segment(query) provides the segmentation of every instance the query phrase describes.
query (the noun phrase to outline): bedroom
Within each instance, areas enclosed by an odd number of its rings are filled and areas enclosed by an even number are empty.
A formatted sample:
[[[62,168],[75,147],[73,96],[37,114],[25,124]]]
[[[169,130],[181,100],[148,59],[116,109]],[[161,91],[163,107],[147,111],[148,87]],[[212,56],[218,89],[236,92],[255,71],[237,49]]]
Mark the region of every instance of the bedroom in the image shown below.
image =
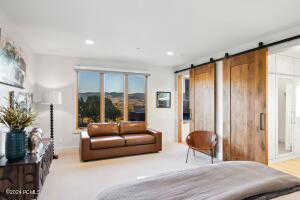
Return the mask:
[[[11,98],[25,104],[27,112],[33,111],[37,115],[32,125],[26,128],[29,142],[42,137],[41,148],[30,150],[23,144],[24,157],[17,161],[7,162],[16,143],[6,144],[7,138],[13,137],[12,129],[0,125],[0,183],[0,199],[8,198],[13,192],[35,193],[28,198],[41,200],[80,199],[96,199],[97,195],[102,195],[120,184],[131,182],[143,182],[154,177],[163,178],[163,174],[170,174],[175,187],[180,187],[177,192],[187,194],[176,199],[192,199],[193,195],[185,191],[200,193],[204,191],[188,187],[204,184],[187,178],[188,173],[194,175],[196,169],[221,171],[232,168],[230,160],[257,161],[294,175],[300,174],[296,166],[299,161],[297,133],[297,89],[291,90],[290,99],[284,99],[285,105],[272,100],[271,96],[278,97],[278,78],[286,74],[293,84],[297,76],[296,65],[287,73],[277,67],[279,56],[298,57],[293,53],[299,44],[300,18],[298,12],[299,2],[295,0],[275,2],[270,0],[245,2],[233,0],[222,2],[204,0],[187,2],[179,1],[102,1],[64,0],[25,1],[5,0],[0,2],[1,53],[0,62],[0,88],[1,106],[13,109]],[[292,176],[284,175],[262,165],[233,162],[243,172],[251,178],[251,170],[243,171],[244,164],[261,172],[268,169],[266,174],[272,174],[282,181],[279,176],[285,177],[290,189],[278,184],[275,189],[298,195],[297,179]],[[192,131],[210,131],[205,137],[215,141],[196,138],[196,142],[214,143],[214,149],[193,149],[191,139],[185,140]],[[252,196],[267,194],[249,189],[247,185],[243,188],[227,188],[233,194],[226,194],[215,188],[216,193],[206,193],[213,199],[233,199],[234,192],[249,190]],[[24,181],[14,178],[16,172],[9,173],[3,170],[28,165],[39,168],[24,170]],[[142,190],[144,195],[136,191],[137,199],[154,199],[149,188]],[[273,192],[274,188],[267,187],[270,176],[264,176],[259,180],[266,183],[258,189]],[[215,178],[221,179],[220,187],[235,179],[219,178],[223,173],[216,173]],[[173,193],[162,186],[160,199],[169,199],[167,195]],[[178,186],[178,170],[183,170],[183,178],[179,181],[186,189]],[[286,116],[281,120],[282,115],[273,112],[282,109]],[[290,64],[279,64],[287,71]],[[259,177],[253,176],[253,181],[256,185]],[[216,182],[209,176],[203,180]],[[31,188],[27,191],[26,179]],[[289,63],[287,58],[281,63]],[[14,191],[14,186],[22,189]],[[236,196],[236,200],[246,197]],[[282,129],[285,133],[279,138]],[[41,154],[29,152],[35,150]],[[277,196],[284,195],[276,191]],[[34,126],[39,130],[31,130]],[[290,152],[282,155],[282,151]]]

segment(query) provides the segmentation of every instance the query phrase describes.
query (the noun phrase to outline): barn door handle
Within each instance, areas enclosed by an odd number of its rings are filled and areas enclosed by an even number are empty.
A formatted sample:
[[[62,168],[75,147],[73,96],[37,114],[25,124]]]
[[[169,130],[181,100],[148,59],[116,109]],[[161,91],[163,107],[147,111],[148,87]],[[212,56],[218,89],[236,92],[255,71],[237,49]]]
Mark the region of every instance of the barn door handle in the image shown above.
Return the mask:
[[[258,128],[262,131],[265,130],[264,116],[264,113],[260,113],[259,126],[261,128]]]

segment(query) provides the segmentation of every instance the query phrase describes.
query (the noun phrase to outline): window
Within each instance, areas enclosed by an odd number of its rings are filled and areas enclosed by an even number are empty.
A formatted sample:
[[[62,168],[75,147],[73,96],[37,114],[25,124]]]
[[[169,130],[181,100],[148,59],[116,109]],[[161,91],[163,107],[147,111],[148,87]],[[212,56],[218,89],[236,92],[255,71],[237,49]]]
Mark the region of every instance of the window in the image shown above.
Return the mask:
[[[131,121],[145,121],[145,97],[146,77],[142,75],[128,75],[128,120]]]
[[[190,120],[190,80],[188,79],[183,79],[183,120]]]
[[[89,72],[81,72],[79,73],[78,74],[78,119],[77,117],[79,127],[86,127],[88,123],[94,122],[98,122],[100,119],[100,75],[99,73]]]
[[[119,122],[123,120],[128,121],[145,121],[146,115],[146,76],[141,74],[137,74],[114,72],[107,72],[87,71],[81,70],[77,72],[78,74],[78,79],[77,110],[77,128],[83,128],[92,122]]]
[[[104,75],[105,87],[105,121],[108,122],[113,121],[118,122],[123,120],[124,118],[124,89],[124,74],[120,73],[105,73]]]

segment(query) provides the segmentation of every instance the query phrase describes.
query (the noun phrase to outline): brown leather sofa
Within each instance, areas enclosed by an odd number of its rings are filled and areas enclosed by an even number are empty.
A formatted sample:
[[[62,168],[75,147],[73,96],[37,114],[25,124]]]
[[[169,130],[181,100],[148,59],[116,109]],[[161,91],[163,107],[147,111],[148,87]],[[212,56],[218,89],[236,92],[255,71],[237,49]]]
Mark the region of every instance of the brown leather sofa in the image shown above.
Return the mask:
[[[147,153],[152,153],[161,151],[162,147],[162,133],[151,129],[147,129],[144,122],[121,122],[120,124],[114,123],[93,123],[88,125],[87,131],[81,131],[80,144],[80,152],[81,160],[85,161],[108,158],[123,156],[140,154]]]

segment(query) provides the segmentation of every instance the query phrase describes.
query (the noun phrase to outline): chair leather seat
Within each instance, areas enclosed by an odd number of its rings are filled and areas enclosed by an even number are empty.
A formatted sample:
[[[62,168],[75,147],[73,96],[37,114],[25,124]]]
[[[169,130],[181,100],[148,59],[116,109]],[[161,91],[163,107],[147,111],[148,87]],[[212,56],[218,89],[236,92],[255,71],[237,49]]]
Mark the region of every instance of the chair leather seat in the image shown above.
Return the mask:
[[[92,137],[91,140],[91,149],[97,150],[98,149],[110,148],[115,147],[120,147],[125,146],[125,139],[119,136],[103,136],[99,137]]]
[[[149,134],[143,134],[140,133],[136,134],[126,134],[121,136],[124,137],[127,146],[140,145],[147,144],[151,144],[155,143],[155,137]]]

